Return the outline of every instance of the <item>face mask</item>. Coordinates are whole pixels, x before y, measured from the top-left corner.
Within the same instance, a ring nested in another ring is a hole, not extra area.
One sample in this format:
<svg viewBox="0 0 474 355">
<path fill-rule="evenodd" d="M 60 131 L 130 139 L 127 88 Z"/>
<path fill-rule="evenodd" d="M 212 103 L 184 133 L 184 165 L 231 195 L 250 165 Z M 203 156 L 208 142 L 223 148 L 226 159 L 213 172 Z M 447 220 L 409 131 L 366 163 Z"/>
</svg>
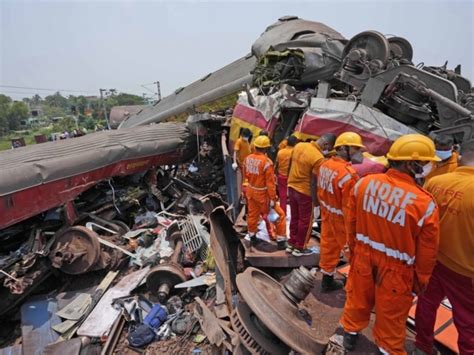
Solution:
<svg viewBox="0 0 474 355">
<path fill-rule="evenodd" d="M 436 150 L 436 154 L 441 160 L 445 160 L 449 159 L 452 155 L 452 151 L 450 150 Z"/>
<path fill-rule="evenodd" d="M 418 172 L 415 173 L 415 178 L 424 178 L 430 174 L 433 168 L 433 164 L 434 163 L 430 162 L 429 163 L 423 166 L 417 164 L 418 168 L 419 166 Z"/>
<path fill-rule="evenodd" d="M 364 157 L 361 150 L 352 150 L 353 152 L 351 155 L 351 148 L 349 148 L 348 153 L 350 160 L 353 164 L 361 164 L 363 161 Z"/>
<path fill-rule="evenodd" d="M 325 155 L 325 156 L 329 154 L 329 150 L 325 149 L 323 151 L 322 149 L 322 154 Z"/>
<path fill-rule="evenodd" d="M 246 141 L 249 141 L 249 137 L 244 137 L 242 138 Z"/>
</svg>

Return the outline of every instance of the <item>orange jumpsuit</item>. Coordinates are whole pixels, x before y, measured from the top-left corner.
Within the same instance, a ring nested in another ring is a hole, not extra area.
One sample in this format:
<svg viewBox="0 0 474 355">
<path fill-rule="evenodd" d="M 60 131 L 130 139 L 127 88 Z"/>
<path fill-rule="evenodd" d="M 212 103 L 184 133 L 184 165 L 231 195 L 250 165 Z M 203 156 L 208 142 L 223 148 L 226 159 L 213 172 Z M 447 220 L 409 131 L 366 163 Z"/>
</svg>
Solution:
<svg viewBox="0 0 474 355">
<path fill-rule="evenodd" d="M 245 178 L 248 180 L 247 193 L 248 208 L 247 215 L 248 233 L 255 234 L 258 230 L 258 224 L 261 216 L 268 215 L 270 208 L 269 204 L 271 200 L 276 201 L 276 189 L 273 163 L 264 153 L 257 152 L 247 157 L 244 163 Z M 274 209 L 280 216 L 279 220 L 275 223 L 277 237 L 286 237 L 286 221 L 285 214 L 277 204 Z"/>
<path fill-rule="evenodd" d="M 369 175 L 359 180 L 351 191 L 347 211 L 345 218 L 348 242 L 352 253 L 351 268 L 346 286 L 347 296 L 341 322 L 346 332 L 358 332 L 368 326 L 371 312 L 375 306 L 376 319 L 373 331 L 376 343 L 383 352 L 393 354 L 406 354 L 404 344 L 406 331 L 405 325 L 409 310 L 412 305 L 413 291 L 418 293 L 426 288 L 436 260 L 439 236 L 439 221 L 438 208 L 431 195 L 416 184 L 413 178 L 406 174 L 390 168 L 387 173 Z"/>
<path fill-rule="evenodd" d="M 318 199 L 320 203 L 322 220 L 320 248 L 320 260 L 319 265 L 323 274 L 334 275 L 337 264 L 338 264 L 341 251 L 346 243 L 346 236 L 343 217 L 350 190 L 359 178 L 350 163 L 339 157 L 335 156 L 324 162 L 320 167 L 318 177 Z"/>
<path fill-rule="evenodd" d="M 440 163 L 435 163 L 436 165 L 432 172 L 425 178 L 425 182 L 436 176 L 437 176 L 448 173 L 454 172 L 458 166 L 459 155 L 457 152 L 453 152 L 451 157 L 446 161 L 438 162 Z"/>
</svg>

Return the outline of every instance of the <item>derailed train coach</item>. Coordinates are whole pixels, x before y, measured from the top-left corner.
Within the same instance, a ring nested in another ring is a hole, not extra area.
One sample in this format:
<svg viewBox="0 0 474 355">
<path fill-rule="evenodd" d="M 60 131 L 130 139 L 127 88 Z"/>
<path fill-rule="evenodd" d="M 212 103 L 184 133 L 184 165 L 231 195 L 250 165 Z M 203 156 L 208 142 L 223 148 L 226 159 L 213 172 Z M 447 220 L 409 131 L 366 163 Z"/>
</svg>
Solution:
<svg viewBox="0 0 474 355">
<path fill-rule="evenodd" d="M 306 21 L 293 17 L 285 17 L 269 27 L 251 48 L 258 60 L 253 72 L 252 85 L 242 92 L 234 109 L 230 135 L 230 148 L 243 127 L 250 128 L 254 136 L 263 130 L 268 131 L 274 143 L 273 154 L 280 141 L 293 132 L 302 140 L 316 137 L 328 132 L 338 134 L 348 130 L 358 132 L 366 143 L 369 153 L 384 156 L 393 140 L 403 134 L 420 133 L 432 136 L 441 133 L 452 134 L 457 144 L 473 140 L 473 121 L 474 99 L 470 81 L 462 76 L 460 66 L 450 71 L 446 65 L 439 67 L 412 64 L 413 50 L 409 41 L 400 37 L 387 37 L 376 31 L 366 31 L 358 34 L 348 41 L 335 31 L 322 24 L 314 23 L 311 28 Z M 275 40 L 284 29 L 287 37 L 276 45 Z"/>
</svg>

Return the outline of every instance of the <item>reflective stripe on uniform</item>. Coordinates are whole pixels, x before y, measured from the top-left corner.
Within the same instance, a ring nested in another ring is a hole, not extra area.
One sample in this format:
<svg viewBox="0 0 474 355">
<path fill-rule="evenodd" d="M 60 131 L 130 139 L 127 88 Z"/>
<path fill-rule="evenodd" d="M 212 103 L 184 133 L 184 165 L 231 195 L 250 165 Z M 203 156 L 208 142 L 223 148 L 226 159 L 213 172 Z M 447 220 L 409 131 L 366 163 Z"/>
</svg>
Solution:
<svg viewBox="0 0 474 355">
<path fill-rule="evenodd" d="M 398 260 L 405 261 L 409 265 L 413 265 L 415 261 L 415 256 L 411 257 L 406 253 L 393 249 L 387 247 L 382 243 L 373 241 L 369 237 L 359 233 L 356 234 L 356 239 L 364 244 L 368 245 L 372 248 Z"/>
<path fill-rule="evenodd" d="M 360 179 L 356 182 L 356 183 L 353 188 L 353 195 L 356 196 L 357 196 L 359 187 L 361 183 L 364 179 L 362 178 Z"/>
<path fill-rule="evenodd" d="M 339 180 L 338 185 L 339 188 L 342 188 L 346 182 L 348 182 L 351 178 L 351 174 L 347 174 Z"/>
<path fill-rule="evenodd" d="M 331 206 L 324 202 L 325 201 L 320 200 L 320 204 L 326 209 L 330 212 L 337 215 L 341 215 L 342 217 L 343 213 L 342 210 L 335 208 Z"/>
<path fill-rule="evenodd" d="M 249 184 L 248 187 L 249 187 L 255 190 L 260 191 L 264 191 L 268 189 L 267 187 L 261 187 L 261 188 L 253 186 Z"/>
<path fill-rule="evenodd" d="M 425 219 L 430 216 L 434 212 L 436 205 L 433 201 L 431 201 L 428 206 L 426 211 L 423 217 L 418 221 L 417 225 L 420 227 L 422 227 L 423 224 Z"/>
</svg>

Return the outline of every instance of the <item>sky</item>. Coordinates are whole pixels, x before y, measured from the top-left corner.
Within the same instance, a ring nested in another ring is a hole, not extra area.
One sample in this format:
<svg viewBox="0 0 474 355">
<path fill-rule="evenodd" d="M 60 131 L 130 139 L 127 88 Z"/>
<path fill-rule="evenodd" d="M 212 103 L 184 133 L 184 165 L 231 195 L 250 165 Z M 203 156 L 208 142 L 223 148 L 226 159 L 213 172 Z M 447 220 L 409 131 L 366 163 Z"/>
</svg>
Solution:
<svg viewBox="0 0 474 355">
<path fill-rule="evenodd" d="M 64 95 L 98 95 L 100 87 L 141 95 L 145 93 L 152 95 L 156 88 L 153 82 L 160 81 L 163 96 L 212 72 L 250 52 L 251 45 L 268 26 L 284 15 L 295 15 L 308 20 L 323 22 L 349 38 L 364 30 L 377 30 L 383 33 L 401 36 L 409 40 L 414 48 L 414 63 L 423 62 L 427 65 L 442 65 L 448 59 L 450 69 L 461 63 L 463 75 L 472 81 L 474 72 L 474 0 L 431 0 L 317 1 L 203 1 L 68 1 L 64 0 L 48 1 L 0 0 L 0 92 L 17 99 L 38 93 L 43 97 L 58 90 Z M 52 90 L 22 89 L 18 87 L 51 89 Z"/>
</svg>

